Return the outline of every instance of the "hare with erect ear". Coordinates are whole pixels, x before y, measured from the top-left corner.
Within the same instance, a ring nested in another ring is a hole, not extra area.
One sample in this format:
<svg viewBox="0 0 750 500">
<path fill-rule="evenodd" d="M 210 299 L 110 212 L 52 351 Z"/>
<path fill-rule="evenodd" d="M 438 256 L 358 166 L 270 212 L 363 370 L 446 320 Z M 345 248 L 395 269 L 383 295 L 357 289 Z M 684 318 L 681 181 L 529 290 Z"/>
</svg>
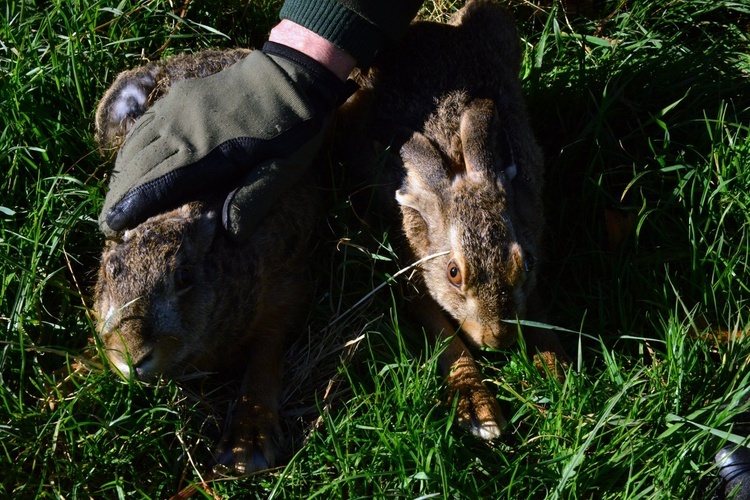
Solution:
<svg viewBox="0 0 750 500">
<path fill-rule="evenodd" d="M 439 361 L 452 397 L 457 397 L 457 421 L 482 439 L 497 438 L 506 422 L 494 395 L 486 388 L 463 337 L 470 345 L 503 348 L 515 342 L 519 325 L 514 321 L 533 313 L 544 222 L 542 200 L 543 170 L 541 154 L 529 126 L 518 75 L 520 68 L 520 43 L 512 19 L 501 7 L 486 1 L 472 1 L 453 16 L 449 23 L 418 22 L 411 25 L 401 45 L 380 55 L 368 71 L 357 76 L 360 88 L 339 115 L 346 129 L 363 128 L 369 155 L 360 151 L 358 168 L 376 164 L 373 155 L 386 154 L 384 198 L 392 208 L 390 216 L 401 222 L 404 240 L 399 252 L 407 260 L 428 259 L 421 263 L 414 285 L 418 291 L 411 300 L 413 316 L 439 340 L 450 341 Z M 525 328 L 523 334 L 538 368 L 561 377 L 568 358 L 553 332 Z M 369 126 L 361 124 L 366 116 L 372 117 Z M 370 167 L 376 179 L 379 167 Z"/>
<path fill-rule="evenodd" d="M 194 201 L 151 218 L 105 243 L 95 291 L 95 310 L 98 334 L 111 366 L 125 377 L 148 381 L 159 376 L 176 377 L 191 373 L 212 372 L 237 373 L 242 379 L 239 396 L 218 451 L 217 462 L 232 466 L 241 474 L 273 466 L 281 437 L 277 413 L 281 389 L 282 351 L 286 336 L 300 325 L 308 305 L 306 271 L 307 241 L 314 225 L 315 198 L 309 188 L 296 185 L 294 195 L 282 197 L 246 243 L 231 242 L 220 225 L 221 194 L 214 200 Z M 122 73 L 103 98 L 96 114 L 97 138 L 102 149 L 120 145 L 139 116 L 176 81 L 207 76 L 218 71 L 246 55 L 246 51 L 206 52 L 159 61 Z"/>
</svg>

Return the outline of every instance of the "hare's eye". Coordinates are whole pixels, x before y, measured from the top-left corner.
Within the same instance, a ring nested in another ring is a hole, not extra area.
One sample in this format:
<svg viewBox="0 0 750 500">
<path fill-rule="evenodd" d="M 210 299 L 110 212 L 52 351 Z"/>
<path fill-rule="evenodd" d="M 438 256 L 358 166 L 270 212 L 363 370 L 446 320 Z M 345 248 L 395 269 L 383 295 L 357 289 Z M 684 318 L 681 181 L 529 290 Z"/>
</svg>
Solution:
<svg viewBox="0 0 750 500">
<path fill-rule="evenodd" d="M 535 263 L 535 259 L 533 255 L 529 254 L 528 254 L 524 260 L 524 269 L 527 273 L 532 271 L 534 268 Z"/>
<path fill-rule="evenodd" d="M 463 279 L 461 271 L 457 263 L 453 259 L 448 263 L 447 270 L 447 275 L 449 280 L 451 284 L 457 287 L 461 287 Z"/>
<path fill-rule="evenodd" d="M 174 281 L 175 285 L 178 290 L 185 289 L 193 285 L 193 275 L 190 269 L 186 267 L 179 267 L 175 272 L 174 277 Z"/>
</svg>

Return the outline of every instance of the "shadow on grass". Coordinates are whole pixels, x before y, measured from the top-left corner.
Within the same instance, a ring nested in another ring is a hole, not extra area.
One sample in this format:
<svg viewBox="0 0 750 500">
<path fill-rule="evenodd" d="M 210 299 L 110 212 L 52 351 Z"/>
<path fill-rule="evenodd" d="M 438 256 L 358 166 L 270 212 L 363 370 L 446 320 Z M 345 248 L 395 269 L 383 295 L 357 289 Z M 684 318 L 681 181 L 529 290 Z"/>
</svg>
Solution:
<svg viewBox="0 0 750 500">
<path fill-rule="evenodd" d="M 728 219 L 717 221 L 696 209 L 707 202 L 703 193 L 716 187 L 716 149 L 736 132 L 739 147 L 747 132 L 741 124 L 750 123 L 750 90 L 747 59 L 749 15 L 732 10 L 696 2 L 672 13 L 668 7 L 636 6 L 654 11 L 639 15 L 654 22 L 640 27 L 642 38 L 629 26 L 629 13 L 623 3 L 597 24 L 584 21 L 575 34 L 566 26 L 549 32 L 541 64 L 530 69 L 527 81 L 529 107 L 536 133 L 548 160 L 546 192 L 549 236 L 548 281 L 542 285 L 552 300 L 552 316 L 570 329 L 580 327 L 582 311 L 587 311 L 585 330 L 613 342 L 621 334 L 639 334 L 653 327 L 654 318 L 673 309 L 676 296 L 690 309 L 696 307 L 707 323 L 725 327 L 737 310 L 725 304 L 747 290 L 737 280 L 720 279 L 707 269 L 713 264 L 700 261 L 696 253 L 706 249 L 706 243 L 690 229 L 696 225 L 726 234 L 725 246 L 737 254 L 747 248 L 748 219 L 740 209 L 748 201 L 744 192 L 748 178 L 738 171 L 724 173 L 739 180 L 715 204 L 720 213 L 728 198 L 745 197 Z"/>
</svg>

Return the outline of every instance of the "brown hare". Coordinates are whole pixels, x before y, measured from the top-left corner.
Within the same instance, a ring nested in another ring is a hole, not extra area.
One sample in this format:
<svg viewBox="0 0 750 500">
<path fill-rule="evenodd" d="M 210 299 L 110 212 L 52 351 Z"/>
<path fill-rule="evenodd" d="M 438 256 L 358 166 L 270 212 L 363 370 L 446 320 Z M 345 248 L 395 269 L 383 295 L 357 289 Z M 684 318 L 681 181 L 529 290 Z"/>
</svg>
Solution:
<svg viewBox="0 0 750 500">
<path fill-rule="evenodd" d="M 297 186 L 294 196 L 282 197 L 246 243 L 233 243 L 221 228 L 219 205 L 209 200 L 192 202 L 151 218 L 105 243 L 95 293 L 96 328 L 111 366 L 125 377 L 148 381 L 159 376 L 176 377 L 193 372 L 238 373 L 243 382 L 216 459 L 243 474 L 272 466 L 277 456 L 279 435 L 278 408 L 281 389 L 282 352 L 286 336 L 300 325 L 308 307 L 306 265 L 307 242 L 314 223 L 315 197 L 307 187 Z M 176 80 L 199 77 L 218 71 L 248 53 L 244 50 L 180 56 L 122 73 L 102 100 L 96 115 L 97 138 L 103 148 L 122 143 L 131 124 Z"/>
<path fill-rule="evenodd" d="M 449 23 L 414 22 L 400 46 L 379 56 L 369 70 L 356 76 L 361 88 L 339 113 L 343 128 L 366 137 L 363 148 L 347 146 L 343 161 L 372 172 L 371 183 L 384 185 L 383 198 L 393 209 L 390 215 L 400 221 L 405 238 L 399 252 L 408 262 L 433 256 L 421 263 L 414 284 L 419 291 L 411 300 L 413 315 L 438 340 L 451 340 L 439 360 L 452 397 L 457 395 L 457 421 L 482 439 L 497 438 L 506 422 L 494 395 L 484 386 L 471 354 L 457 332 L 473 346 L 506 347 L 516 341 L 517 318 L 523 319 L 533 309 L 544 222 L 542 201 L 543 169 L 541 154 L 529 126 L 518 75 L 520 68 L 520 44 L 512 18 L 501 7 L 486 1 L 472 1 L 453 16 Z M 526 328 L 523 335 L 538 367 L 560 377 L 568 358 L 553 333 Z M 377 156 L 386 155 L 385 172 Z"/>
</svg>

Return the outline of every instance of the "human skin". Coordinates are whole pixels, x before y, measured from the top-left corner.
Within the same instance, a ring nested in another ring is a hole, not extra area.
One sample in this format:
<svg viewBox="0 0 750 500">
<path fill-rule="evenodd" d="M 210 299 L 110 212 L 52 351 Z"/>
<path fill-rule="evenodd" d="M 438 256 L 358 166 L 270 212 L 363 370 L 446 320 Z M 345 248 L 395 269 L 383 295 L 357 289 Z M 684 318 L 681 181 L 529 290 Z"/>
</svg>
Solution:
<svg viewBox="0 0 750 500">
<path fill-rule="evenodd" d="M 344 82 L 356 64 L 356 60 L 348 53 L 314 32 L 285 18 L 270 31 L 269 41 L 281 44 L 302 52 L 315 60 L 330 70 Z"/>
</svg>

